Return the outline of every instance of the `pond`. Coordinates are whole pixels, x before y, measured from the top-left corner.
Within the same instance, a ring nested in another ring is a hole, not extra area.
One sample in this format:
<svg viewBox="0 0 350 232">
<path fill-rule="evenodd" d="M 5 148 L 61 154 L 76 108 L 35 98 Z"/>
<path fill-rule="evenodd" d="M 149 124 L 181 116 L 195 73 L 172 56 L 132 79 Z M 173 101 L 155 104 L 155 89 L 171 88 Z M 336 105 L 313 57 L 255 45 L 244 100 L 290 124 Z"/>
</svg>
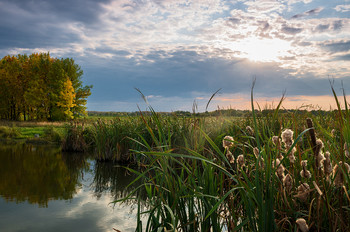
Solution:
<svg viewBox="0 0 350 232">
<path fill-rule="evenodd" d="M 98 162 L 84 154 L 62 153 L 58 147 L 24 144 L 11 145 L 0 143 L 0 230 L 9 232 L 16 231 L 23 231 L 27 232 L 36 231 L 85 231 L 114 231 L 113 228 L 122 231 L 135 231 L 137 206 L 134 202 L 130 201 L 126 203 L 116 204 L 111 204 L 114 200 L 125 196 L 129 193 L 125 188 L 135 177 L 128 173 L 124 168 L 108 162 Z"/>
</svg>

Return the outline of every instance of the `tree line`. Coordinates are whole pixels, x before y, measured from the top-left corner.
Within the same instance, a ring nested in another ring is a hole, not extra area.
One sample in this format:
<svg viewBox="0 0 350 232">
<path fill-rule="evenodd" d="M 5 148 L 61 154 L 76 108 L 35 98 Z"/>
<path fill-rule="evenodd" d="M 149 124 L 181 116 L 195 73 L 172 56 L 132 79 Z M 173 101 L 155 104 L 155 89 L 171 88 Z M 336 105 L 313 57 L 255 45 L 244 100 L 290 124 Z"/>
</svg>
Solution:
<svg viewBox="0 0 350 232">
<path fill-rule="evenodd" d="M 0 61 L 0 118 L 8 120 L 64 120 L 76 118 L 86 114 L 86 108 L 87 98 L 91 93 L 92 86 L 83 86 L 82 79 L 83 72 L 78 64 L 71 58 L 57 58 L 51 57 L 49 53 L 35 53 L 28 55 L 5 56 Z"/>
</svg>

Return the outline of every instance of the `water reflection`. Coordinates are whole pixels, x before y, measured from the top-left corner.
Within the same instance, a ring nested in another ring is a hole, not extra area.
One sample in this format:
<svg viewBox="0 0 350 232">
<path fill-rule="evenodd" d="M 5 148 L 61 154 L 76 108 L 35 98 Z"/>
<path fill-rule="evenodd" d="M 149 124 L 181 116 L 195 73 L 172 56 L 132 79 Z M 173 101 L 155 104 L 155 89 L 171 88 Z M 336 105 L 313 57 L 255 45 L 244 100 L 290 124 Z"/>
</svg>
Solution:
<svg viewBox="0 0 350 232">
<path fill-rule="evenodd" d="M 115 228 L 123 231 L 134 231 L 136 226 L 135 203 L 130 201 L 125 204 L 110 204 L 114 199 L 126 196 L 135 187 L 125 188 L 136 177 L 129 173 L 123 168 L 111 163 L 97 162 L 85 155 L 68 153 L 63 153 L 56 147 L 22 144 L 12 145 L 0 144 L 0 227 L 5 231 L 75 231 L 79 230 L 88 231 L 111 231 Z"/>
<path fill-rule="evenodd" d="M 48 207 L 48 200 L 66 200 L 71 199 L 76 192 L 76 186 L 78 185 L 79 169 L 88 167 L 88 163 L 81 160 L 77 160 L 61 153 L 59 148 L 53 147 L 23 144 L 15 145 L 4 145 L 0 146 L 0 195 L 8 201 L 14 201 L 18 203 L 27 201 L 33 204 L 37 204 L 42 207 Z"/>
<path fill-rule="evenodd" d="M 136 188 L 137 183 L 134 184 L 128 187 L 128 186 L 136 177 L 136 175 L 132 173 L 127 171 L 125 168 L 111 162 L 105 162 L 97 161 L 94 166 L 94 173 L 95 173 L 92 185 L 92 188 L 97 198 L 99 198 L 103 193 L 108 192 L 112 195 L 115 200 L 120 199 L 125 197 Z"/>
</svg>

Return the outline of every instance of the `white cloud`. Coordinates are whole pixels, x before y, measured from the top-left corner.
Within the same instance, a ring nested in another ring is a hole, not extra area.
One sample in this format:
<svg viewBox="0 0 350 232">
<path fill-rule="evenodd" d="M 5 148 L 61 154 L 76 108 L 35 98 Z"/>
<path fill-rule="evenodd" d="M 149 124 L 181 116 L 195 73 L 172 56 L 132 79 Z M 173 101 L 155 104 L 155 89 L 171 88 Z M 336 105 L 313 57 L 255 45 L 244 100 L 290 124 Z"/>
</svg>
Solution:
<svg viewBox="0 0 350 232">
<path fill-rule="evenodd" d="M 350 11 L 350 5 L 349 4 L 347 5 L 337 5 L 334 9 L 337 11 L 342 12 L 346 12 Z"/>
</svg>

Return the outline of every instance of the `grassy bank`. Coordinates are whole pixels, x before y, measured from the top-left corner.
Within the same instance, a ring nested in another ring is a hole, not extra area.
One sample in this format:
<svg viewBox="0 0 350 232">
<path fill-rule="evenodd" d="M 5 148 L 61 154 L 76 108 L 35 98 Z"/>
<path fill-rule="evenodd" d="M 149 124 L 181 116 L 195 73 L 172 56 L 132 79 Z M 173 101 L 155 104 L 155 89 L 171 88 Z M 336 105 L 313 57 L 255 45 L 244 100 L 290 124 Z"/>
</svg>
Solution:
<svg viewBox="0 0 350 232">
<path fill-rule="evenodd" d="M 63 122 L 26 122 L 4 121 L 0 121 L 0 139 L 13 140 L 24 140 L 30 142 L 39 142 L 54 143 L 61 144 L 61 142 L 65 136 L 66 132 L 65 123 Z"/>
</svg>

